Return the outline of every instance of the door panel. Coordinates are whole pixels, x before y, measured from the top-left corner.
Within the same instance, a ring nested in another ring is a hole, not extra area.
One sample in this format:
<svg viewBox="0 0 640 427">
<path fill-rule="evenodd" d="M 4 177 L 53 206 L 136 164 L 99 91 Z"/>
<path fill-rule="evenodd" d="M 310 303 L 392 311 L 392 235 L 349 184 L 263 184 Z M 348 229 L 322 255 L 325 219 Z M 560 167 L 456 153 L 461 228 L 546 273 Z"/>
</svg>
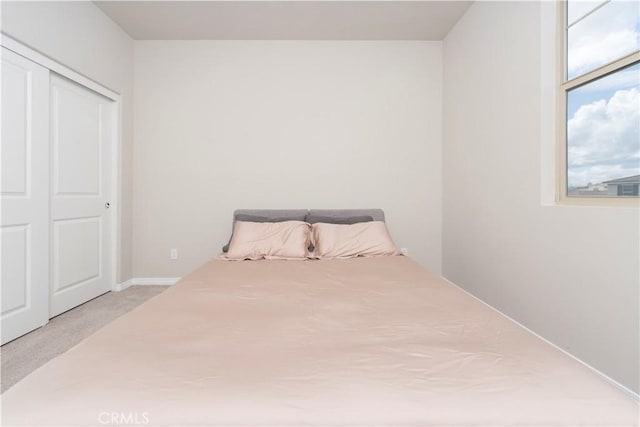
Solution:
<svg viewBox="0 0 640 427">
<path fill-rule="evenodd" d="M 9 50 L 2 48 L 2 110 L 1 179 L 2 221 L 0 226 L 1 252 L 1 317 L 2 323 L 0 340 L 2 344 L 45 324 L 49 317 L 48 297 L 49 293 L 49 181 L 49 70 Z"/>
<path fill-rule="evenodd" d="M 26 308 L 28 304 L 27 295 L 33 291 L 30 288 L 29 272 L 27 270 L 27 261 L 31 247 L 29 240 L 29 224 L 21 224 L 23 225 L 5 226 L 0 230 L 0 236 L 2 243 L 2 278 L 3 284 L 11 284 L 11 286 L 3 286 L 2 301 L 1 305 L 3 314 L 7 315 L 13 312 Z"/>
<path fill-rule="evenodd" d="M 101 234 L 101 217 L 89 217 L 80 219 L 60 220 L 54 222 L 53 235 L 54 248 L 53 277 L 53 283 L 54 291 L 58 291 L 83 284 L 100 276 Z"/>
<path fill-rule="evenodd" d="M 100 188 L 101 154 L 100 150 L 102 141 L 100 129 L 102 117 L 100 100 L 86 89 L 66 86 L 54 86 L 53 133 L 53 154 L 54 195 L 85 195 L 100 196 Z"/>
<path fill-rule="evenodd" d="M 88 89 L 54 74 L 51 80 L 52 174 L 53 178 L 51 204 L 52 236 L 52 258 L 51 315 L 54 316 L 112 289 L 110 211 L 105 207 L 111 196 L 111 153 L 114 129 L 113 102 Z"/>
<path fill-rule="evenodd" d="M 31 148 L 27 137 L 28 133 L 29 119 L 27 112 L 31 102 L 29 98 L 29 88 L 31 76 L 31 71 L 18 64 L 14 63 L 9 59 L 5 59 L 3 50 L 2 72 L 3 76 L 2 95 L 3 102 L 2 117 L 2 174 L 1 189 L 3 195 L 18 195 L 25 196 L 27 188 L 27 150 Z"/>
</svg>

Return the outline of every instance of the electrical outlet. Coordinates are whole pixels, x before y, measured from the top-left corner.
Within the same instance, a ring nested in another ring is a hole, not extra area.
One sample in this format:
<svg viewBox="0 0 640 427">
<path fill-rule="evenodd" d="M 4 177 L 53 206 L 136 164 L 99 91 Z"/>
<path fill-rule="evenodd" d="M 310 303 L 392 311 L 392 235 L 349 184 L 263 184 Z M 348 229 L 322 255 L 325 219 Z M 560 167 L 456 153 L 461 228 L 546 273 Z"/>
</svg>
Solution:
<svg viewBox="0 0 640 427">
<path fill-rule="evenodd" d="M 175 260 L 178 259 L 178 249 L 176 248 L 172 248 L 170 251 L 170 258 L 171 260 Z"/>
<path fill-rule="evenodd" d="M 408 248 L 401 248 L 400 250 L 403 255 L 407 256 L 409 255 L 409 251 Z"/>
</svg>

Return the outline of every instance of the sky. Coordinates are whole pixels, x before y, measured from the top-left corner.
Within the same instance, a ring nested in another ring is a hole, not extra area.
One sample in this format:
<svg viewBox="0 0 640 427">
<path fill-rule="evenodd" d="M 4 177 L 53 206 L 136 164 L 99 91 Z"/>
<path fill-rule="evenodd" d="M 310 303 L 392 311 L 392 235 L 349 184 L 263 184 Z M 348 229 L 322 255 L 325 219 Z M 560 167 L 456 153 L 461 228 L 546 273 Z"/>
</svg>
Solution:
<svg viewBox="0 0 640 427">
<path fill-rule="evenodd" d="M 636 64 L 570 91 L 567 98 L 568 174 L 568 187 L 576 187 L 622 177 L 640 174 L 640 64 Z M 568 57 L 567 72 L 569 79 L 582 74 L 639 49 L 640 45 L 640 2 L 624 0 L 612 0 L 590 15 L 570 26 L 568 32 Z M 602 2 L 586 1 L 569 1 L 568 12 L 569 23 L 588 12 Z"/>
</svg>

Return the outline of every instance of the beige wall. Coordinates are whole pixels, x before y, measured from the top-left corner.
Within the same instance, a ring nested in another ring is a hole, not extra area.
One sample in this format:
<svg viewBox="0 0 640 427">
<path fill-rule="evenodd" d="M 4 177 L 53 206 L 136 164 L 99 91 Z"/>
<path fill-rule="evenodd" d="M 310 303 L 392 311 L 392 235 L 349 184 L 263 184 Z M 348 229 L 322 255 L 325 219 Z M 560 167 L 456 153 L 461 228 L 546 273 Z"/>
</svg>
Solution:
<svg viewBox="0 0 640 427">
<path fill-rule="evenodd" d="M 135 51 L 134 258 L 134 277 L 180 277 L 219 253 L 230 234 L 232 211 L 237 208 L 352 208 L 379 207 L 385 209 L 391 231 L 398 245 L 409 248 L 412 256 L 429 269 L 440 272 L 441 176 L 441 42 L 205 41 L 137 41 Z M 169 261 L 170 247 L 179 249 L 179 260 Z"/>
<path fill-rule="evenodd" d="M 541 79 L 541 67 L 549 64 L 551 58 L 540 56 L 540 42 L 548 37 L 540 31 L 549 23 L 541 22 L 541 5 L 537 3 L 507 2 L 475 2 L 444 40 L 443 244 L 443 275 L 449 279 L 631 389 L 638 392 L 639 328 L 639 214 L 637 209 L 553 206 L 541 206 L 541 195 L 548 191 L 540 186 L 550 182 L 549 176 L 541 176 L 553 170 L 541 156 L 553 151 L 553 135 L 540 126 L 553 106 L 553 96 L 541 90 L 548 82 Z M 544 55 L 553 55 L 553 48 L 544 50 Z"/>
<path fill-rule="evenodd" d="M 122 107 L 121 188 L 120 212 L 121 216 L 121 238 L 119 274 L 118 281 L 125 281 L 131 277 L 132 243 L 131 237 L 132 213 L 132 186 L 133 98 L 133 40 L 91 2 L 82 1 L 68 2 L 21 2 L 3 1 L 1 5 L 2 19 L 2 32 L 114 91 L 122 95 Z"/>
</svg>

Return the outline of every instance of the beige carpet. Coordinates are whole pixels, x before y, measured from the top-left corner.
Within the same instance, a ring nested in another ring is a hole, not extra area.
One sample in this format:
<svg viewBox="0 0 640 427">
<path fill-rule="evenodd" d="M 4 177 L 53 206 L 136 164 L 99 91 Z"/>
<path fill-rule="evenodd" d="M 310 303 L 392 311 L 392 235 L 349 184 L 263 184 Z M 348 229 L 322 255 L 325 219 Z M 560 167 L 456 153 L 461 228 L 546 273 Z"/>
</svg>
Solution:
<svg viewBox="0 0 640 427">
<path fill-rule="evenodd" d="M 121 292 L 110 292 L 85 303 L 50 320 L 48 324 L 0 347 L 1 369 L 1 393 L 6 390 L 43 364 L 61 354 L 118 317 L 128 312 L 149 299 L 165 290 L 167 286 L 133 286 Z"/>
</svg>

